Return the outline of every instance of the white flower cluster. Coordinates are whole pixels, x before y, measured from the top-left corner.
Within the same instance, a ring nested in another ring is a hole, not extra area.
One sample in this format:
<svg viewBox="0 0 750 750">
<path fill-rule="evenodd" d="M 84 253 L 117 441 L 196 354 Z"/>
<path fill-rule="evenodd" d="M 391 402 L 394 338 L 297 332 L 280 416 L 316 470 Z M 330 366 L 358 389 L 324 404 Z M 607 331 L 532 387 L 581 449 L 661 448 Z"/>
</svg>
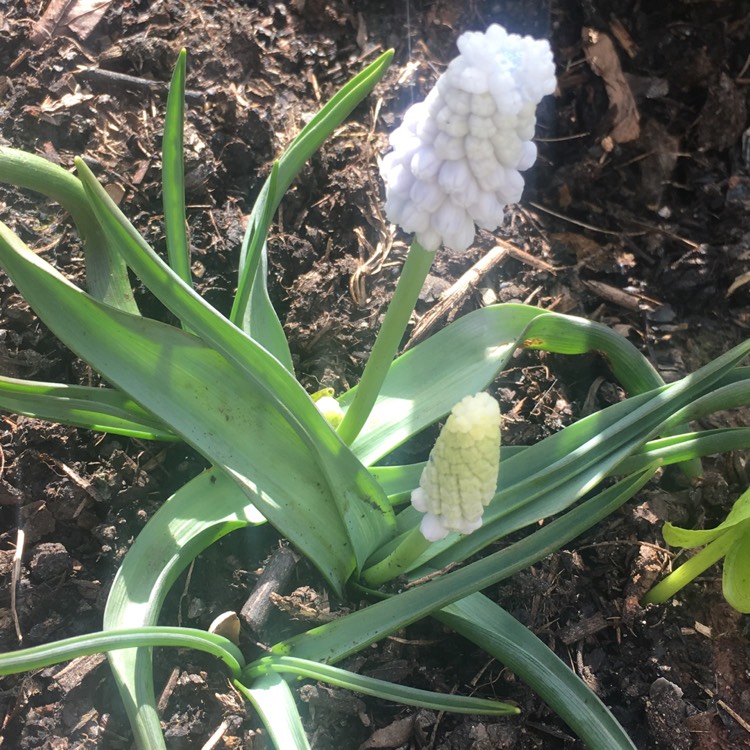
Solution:
<svg viewBox="0 0 750 750">
<path fill-rule="evenodd" d="M 484 509 L 495 494 L 499 469 L 500 447 L 500 410 L 497 401 L 485 392 L 467 396 L 455 405 L 434 446 L 420 479 L 420 486 L 412 492 L 411 501 L 415 509 L 425 514 L 419 526 L 423 536 L 430 541 L 440 540 L 451 531 L 470 534 L 481 526 Z"/>
<path fill-rule="evenodd" d="M 416 239 L 427 251 L 435 251 L 442 244 L 449 250 L 460 252 L 471 246 L 475 232 L 474 221 L 479 227 L 492 231 L 502 224 L 505 206 L 520 199 L 525 182 L 519 172 L 530 168 L 536 159 L 536 146 L 531 140 L 535 130 L 535 112 L 540 99 L 555 90 L 554 64 L 548 42 L 508 33 L 500 25 L 492 24 L 485 33 L 468 32 L 461 35 L 457 43 L 461 54 L 453 60 L 425 100 L 410 107 L 405 114 L 403 124 L 390 135 L 391 151 L 382 159 L 381 174 L 386 184 L 386 217 L 405 231 L 416 234 Z"/>
</svg>

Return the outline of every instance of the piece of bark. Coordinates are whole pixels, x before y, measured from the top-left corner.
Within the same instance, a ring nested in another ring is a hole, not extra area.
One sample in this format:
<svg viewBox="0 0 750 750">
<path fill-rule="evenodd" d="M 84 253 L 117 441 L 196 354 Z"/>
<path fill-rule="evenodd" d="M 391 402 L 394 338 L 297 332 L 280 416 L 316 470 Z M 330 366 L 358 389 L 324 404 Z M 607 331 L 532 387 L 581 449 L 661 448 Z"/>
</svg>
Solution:
<svg viewBox="0 0 750 750">
<path fill-rule="evenodd" d="M 583 283 L 595 294 L 606 301 L 632 311 L 637 312 L 647 312 L 656 310 L 660 307 L 660 303 L 644 296 L 630 293 L 612 286 L 603 282 L 592 280 L 587 280 Z"/>
<path fill-rule="evenodd" d="M 359 746 L 358 750 L 374 750 L 378 749 L 383 750 L 397 748 L 405 745 L 413 735 L 415 716 L 410 716 L 400 719 L 396 719 L 388 725 L 374 731 L 370 737 L 364 743 Z"/>
<path fill-rule="evenodd" d="M 438 301 L 418 322 L 414 327 L 404 349 L 408 349 L 423 339 L 445 318 L 448 324 L 452 321 L 451 311 L 454 317 L 463 303 L 481 280 L 495 267 L 502 264 L 509 255 L 524 263 L 543 271 L 555 272 L 555 267 L 543 261 L 503 240 L 496 240 L 498 244 L 483 256 L 451 286 L 441 295 Z"/>
<path fill-rule="evenodd" d="M 240 616 L 256 635 L 260 635 L 270 614 L 273 604 L 271 597 L 271 593 L 278 593 L 285 588 L 292 574 L 299 557 L 288 547 L 281 547 L 270 558 L 249 597 L 241 609 Z"/>
<path fill-rule="evenodd" d="M 570 645 L 598 632 L 605 629 L 611 625 L 600 611 L 591 616 L 579 622 L 569 625 L 559 632 L 559 637 L 565 645 Z"/>
<path fill-rule="evenodd" d="M 641 610 L 640 600 L 652 586 L 664 568 L 664 554 L 651 545 L 641 545 L 630 575 L 629 581 L 625 591 L 622 615 L 623 624 L 627 627 L 632 627 L 638 614 Z"/>
<path fill-rule="evenodd" d="M 86 677 L 87 677 L 105 661 L 106 657 L 104 654 L 93 654 L 84 656 L 75 659 L 58 671 L 53 674 L 53 678 L 56 684 L 64 694 L 68 694 L 72 690 L 80 685 Z"/>
<path fill-rule="evenodd" d="M 81 68 L 76 71 L 75 76 L 86 82 L 89 86 L 112 90 L 118 88 L 130 88 L 140 92 L 144 90 L 166 97 L 169 89 L 169 83 L 147 79 L 99 68 Z M 185 93 L 185 101 L 200 104 L 205 100 L 205 93 L 187 89 Z"/>
<path fill-rule="evenodd" d="M 113 0 L 52 0 L 43 14 L 32 28 L 30 39 L 35 46 L 40 46 L 49 39 L 61 34 L 72 33 L 85 42 L 101 19 Z"/>
<path fill-rule="evenodd" d="M 612 129 L 608 136 L 616 143 L 626 143 L 637 139 L 640 134 L 640 115 L 629 84 L 623 73 L 619 59 L 611 38 L 606 34 L 586 26 L 582 32 L 583 48 L 587 61 L 594 73 L 602 78 L 608 95 L 612 120 Z"/>
</svg>

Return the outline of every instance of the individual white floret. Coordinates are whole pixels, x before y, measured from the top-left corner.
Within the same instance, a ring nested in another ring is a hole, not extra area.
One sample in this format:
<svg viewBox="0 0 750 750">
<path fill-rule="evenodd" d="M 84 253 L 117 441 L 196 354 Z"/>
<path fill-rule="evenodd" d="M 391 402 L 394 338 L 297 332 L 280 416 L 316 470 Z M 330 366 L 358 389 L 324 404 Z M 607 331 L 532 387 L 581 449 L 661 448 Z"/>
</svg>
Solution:
<svg viewBox="0 0 750 750">
<path fill-rule="evenodd" d="M 495 194 L 500 190 L 504 188 L 507 178 L 505 168 L 499 164 L 493 155 L 491 160 L 487 160 L 486 164 L 497 164 L 497 168 L 482 170 L 481 176 L 477 176 L 478 183 L 482 190 L 489 193 Z M 511 201 L 502 200 L 504 205 L 508 205 Z"/>
<path fill-rule="evenodd" d="M 392 192 L 388 197 L 385 203 L 384 209 L 386 213 L 391 214 L 397 213 L 398 214 L 403 214 L 404 212 L 413 210 L 413 207 L 409 206 L 409 198 L 406 196 Z"/>
<path fill-rule="evenodd" d="M 402 226 L 405 231 L 412 233 L 417 233 L 426 231 L 431 226 L 431 216 L 428 211 L 421 209 L 414 208 L 409 213 L 408 217 L 404 221 Z"/>
<path fill-rule="evenodd" d="M 529 143 L 534 144 L 531 140 L 533 138 L 535 131 L 535 120 L 528 122 L 519 119 L 516 129 L 516 134 L 525 144 Z M 518 167 L 519 171 L 524 171 L 525 168 Z"/>
<path fill-rule="evenodd" d="M 431 227 L 443 237 L 444 244 L 448 247 L 468 247 L 474 236 L 474 226 L 472 217 L 458 204 L 446 199 L 441 207 L 440 211 L 432 216 Z"/>
<path fill-rule="evenodd" d="M 418 124 L 415 132 L 421 140 L 422 146 L 433 143 L 439 131 L 437 124 L 433 118 L 426 118 Z"/>
<path fill-rule="evenodd" d="M 430 112 L 427 100 L 411 105 L 404 113 L 401 125 L 415 133 L 419 123 L 430 117 Z M 436 98 L 438 103 L 440 100 Z"/>
<path fill-rule="evenodd" d="M 423 139 L 410 129 L 401 127 L 394 131 L 389 138 L 390 143 L 401 162 L 407 161 L 423 144 Z"/>
<path fill-rule="evenodd" d="M 471 115 L 471 96 L 470 92 L 446 86 L 446 94 L 445 98 L 441 97 L 440 101 L 445 103 L 451 110 L 460 115 L 467 116 Z"/>
<path fill-rule="evenodd" d="M 439 131 L 453 138 L 463 138 L 469 131 L 469 125 L 467 117 L 454 112 L 447 105 L 440 110 L 435 119 Z"/>
<path fill-rule="evenodd" d="M 456 252 L 466 249 L 474 239 L 474 223 L 491 231 L 502 221 L 503 210 L 494 204 L 515 202 L 520 198 L 523 182 L 519 172 L 532 166 L 537 150 L 531 141 L 535 126 L 535 109 L 540 99 L 555 89 L 554 66 L 548 43 L 508 33 L 499 25 L 491 25 L 486 32 L 468 32 L 459 37 L 458 46 L 461 54 L 452 61 L 424 102 L 413 105 L 405 114 L 403 124 L 391 134 L 390 141 L 393 151 L 382 160 L 381 170 L 386 186 L 386 215 L 391 221 L 416 234 L 416 239 L 425 249 L 434 250 L 441 245 Z"/>
<path fill-rule="evenodd" d="M 418 180 L 413 183 L 409 195 L 409 197 L 415 208 L 427 211 L 431 214 L 437 211 L 445 199 L 445 193 L 437 182 L 425 180 Z"/>
<path fill-rule="evenodd" d="M 446 195 L 456 194 L 462 194 L 471 189 L 474 182 L 468 160 L 455 160 L 445 162 L 440 169 L 438 176 L 438 185 Z"/>
<path fill-rule="evenodd" d="M 417 180 L 430 180 L 438 174 L 443 162 L 437 155 L 433 147 L 429 145 L 423 145 L 412 157 L 410 161 L 410 170 L 413 176 Z M 390 155 L 389 153 L 384 159 Z"/>
<path fill-rule="evenodd" d="M 421 246 L 429 252 L 434 252 L 442 246 L 444 239 L 440 233 L 431 225 L 429 229 L 419 234 Z"/>
<path fill-rule="evenodd" d="M 523 144 L 523 151 L 516 168 L 520 171 L 524 171 L 532 166 L 536 160 L 537 154 L 537 145 L 530 141 L 525 141 Z"/>
<path fill-rule="evenodd" d="M 498 112 L 505 116 L 506 108 L 501 106 L 505 101 L 515 90 L 515 86 L 513 78 L 509 71 L 502 70 L 490 80 L 489 91 L 498 106 Z"/>
<path fill-rule="evenodd" d="M 506 178 L 504 182 L 495 192 L 498 199 L 507 205 L 518 202 L 522 196 L 524 185 L 524 179 L 518 171 L 512 170 L 506 170 Z"/>
<path fill-rule="evenodd" d="M 471 114 L 468 119 L 469 133 L 473 136 L 483 138 L 489 137 L 495 133 L 497 129 L 492 118 L 488 116 L 481 116 L 477 114 Z"/>
<path fill-rule="evenodd" d="M 466 154 L 470 167 L 472 161 L 485 161 L 493 159 L 497 159 L 498 163 L 503 163 L 497 156 L 497 151 L 493 145 L 492 138 L 498 138 L 500 134 L 496 134 L 491 137 L 480 137 L 473 135 L 466 136 L 464 145 Z"/>
<path fill-rule="evenodd" d="M 436 442 L 420 479 L 420 486 L 412 492 L 411 501 L 415 509 L 425 514 L 419 527 L 426 539 L 433 541 L 443 538 L 451 531 L 468 534 L 481 527 L 484 509 L 495 494 L 499 469 L 500 445 L 500 410 L 497 401 L 484 392 L 471 396 L 467 396 L 455 405 Z"/>
<path fill-rule="evenodd" d="M 499 163 L 516 170 L 524 152 L 524 143 L 515 133 L 503 138 L 501 133 L 497 133 L 488 139 L 494 149 L 494 153 Z"/>
<path fill-rule="evenodd" d="M 413 177 L 408 169 L 401 163 L 396 163 L 389 172 L 386 182 L 386 187 L 389 192 L 400 194 L 408 194 L 413 183 Z"/>
<path fill-rule="evenodd" d="M 487 91 L 472 95 L 471 102 L 471 114 L 478 115 L 484 117 L 490 117 L 497 112 L 499 108 L 493 96 Z"/>
<path fill-rule="evenodd" d="M 460 70 L 457 66 L 453 71 L 452 81 L 456 87 L 462 90 L 475 95 L 484 94 L 489 90 L 489 79 L 488 72 L 478 67 L 473 67 L 465 64 Z"/>
<path fill-rule="evenodd" d="M 498 200 L 493 193 L 486 192 L 482 192 L 477 202 L 469 206 L 469 213 L 474 217 L 474 221 L 482 228 L 493 228 L 502 223 L 504 215 L 504 204 Z"/>
<path fill-rule="evenodd" d="M 435 152 L 441 160 L 456 160 L 465 158 L 465 138 L 453 137 L 443 132 L 439 132 L 433 142 Z"/>
</svg>

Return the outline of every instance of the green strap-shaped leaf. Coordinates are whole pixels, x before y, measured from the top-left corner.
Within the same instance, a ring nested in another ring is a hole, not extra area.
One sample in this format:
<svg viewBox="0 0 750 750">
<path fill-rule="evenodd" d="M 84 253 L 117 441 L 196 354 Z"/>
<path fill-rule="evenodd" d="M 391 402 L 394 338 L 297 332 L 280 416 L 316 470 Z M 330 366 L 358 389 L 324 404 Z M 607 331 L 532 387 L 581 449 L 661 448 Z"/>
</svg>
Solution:
<svg viewBox="0 0 750 750">
<path fill-rule="evenodd" d="M 0 408 L 7 411 L 50 421 L 149 440 L 177 440 L 177 436 L 160 420 L 148 412 L 126 395 L 114 389 L 67 385 L 18 379 L 0 376 Z"/>
<path fill-rule="evenodd" d="M 291 373 L 292 361 L 285 335 L 268 296 L 266 280 L 266 240 L 272 219 L 285 193 L 305 163 L 351 112 L 372 90 L 385 73 L 393 57 L 393 51 L 387 51 L 341 88 L 301 131 L 286 150 L 279 161 L 277 180 L 273 181 L 273 173 L 265 183 L 255 203 L 243 242 L 238 277 L 238 292 L 229 318 L 278 358 Z"/>
<path fill-rule="evenodd" d="M 714 529 L 693 530 L 676 527 L 669 523 L 665 524 L 662 532 L 666 542 L 673 546 L 688 548 L 708 545 L 667 576 L 644 597 L 644 603 L 659 603 L 663 602 L 725 556 L 723 571 L 723 592 L 728 603 L 740 612 L 750 613 L 750 489 L 736 501 L 726 519 Z"/>
<path fill-rule="evenodd" d="M 648 442 L 637 452 L 627 458 L 612 471 L 618 474 L 628 474 L 642 469 L 649 463 L 665 466 L 691 459 L 750 448 L 750 428 L 723 428 L 725 429 L 709 430 L 701 433 L 691 432 L 653 440 Z"/>
<path fill-rule="evenodd" d="M 650 470 L 622 480 L 521 540 L 478 561 L 395 596 L 277 644 L 271 649 L 274 654 L 295 656 L 329 663 L 333 663 L 362 649 L 397 629 L 425 617 L 435 610 L 492 585 L 522 570 L 560 548 L 621 506 L 653 476 L 655 469 Z"/>
<path fill-rule="evenodd" d="M 712 529 L 700 530 L 696 530 L 686 529 L 674 526 L 670 523 L 666 523 L 662 530 L 665 541 L 671 546 L 686 548 L 692 548 L 701 546 L 709 543 L 725 534 L 728 529 L 723 525 Z"/>
<path fill-rule="evenodd" d="M 270 672 L 257 679 L 250 688 L 239 681 L 235 681 L 234 685 L 252 704 L 262 719 L 276 750 L 310 750 L 300 716 L 291 689 L 282 676 L 275 672 Z"/>
<path fill-rule="evenodd" d="M 202 551 L 232 530 L 264 522 L 263 516 L 248 502 L 245 492 L 222 472 L 213 469 L 203 473 L 185 485 L 165 502 L 137 537 L 119 569 L 111 588 L 105 610 L 103 627 L 105 631 L 131 626 L 151 626 L 157 623 L 163 602 L 173 583 L 182 572 Z M 151 651 L 144 648 L 132 648 L 109 653 L 109 661 L 139 747 L 157 750 L 164 746 L 154 690 Z"/>
<path fill-rule="evenodd" d="M 409 493 L 419 485 L 419 481 L 426 462 L 425 461 L 412 464 L 381 466 L 370 466 L 369 470 L 381 485 L 393 503 L 394 496 Z"/>
<path fill-rule="evenodd" d="M 750 522 L 746 521 L 742 522 L 741 529 L 735 542 L 729 549 L 724 560 L 722 584 L 724 597 L 731 606 L 738 611 L 745 614 L 750 614 Z"/>
<path fill-rule="evenodd" d="M 654 604 L 662 603 L 722 559 L 727 554 L 738 538 L 738 528 L 734 527 L 715 539 L 695 555 L 691 557 L 650 590 L 642 599 L 642 604 Z"/>
<path fill-rule="evenodd" d="M 667 523 L 663 530 L 664 539 L 669 545 L 686 548 L 697 547 L 708 543 L 721 536 L 734 527 L 747 522 L 750 518 L 750 489 L 740 496 L 723 522 L 714 528 L 702 530 L 693 530 L 677 527 Z"/>
<path fill-rule="evenodd" d="M 267 236 L 278 205 L 268 197 L 276 194 L 279 176 L 279 162 L 275 161 L 269 176 L 251 214 L 241 253 L 238 285 L 229 319 L 264 347 L 266 339 L 275 342 L 277 332 L 271 329 L 276 325 L 281 326 L 268 296 L 266 281 L 267 262 L 266 247 Z M 257 322 L 253 319 L 251 294 L 256 285 L 261 285 L 266 295 L 255 300 L 256 305 L 262 299 L 268 303 L 259 306 L 260 318 Z M 281 347 L 283 362 L 289 371 L 293 372 L 291 356 L 282 328 L 284 343 Z"/>
<path fill-rule="evenodd" d="M 240 368 L 195 336 L 153 320 L 127 314 L 91 299 L 31 251 L 6 227 L 0 224 L 0 262 L 41 319 L 67 345 L 117 387 L 160 418 L 243 488 L 249 500 L 318 566 L 334 587 L 340 589 L 355 567 L 355 558 L 345 530 L 314 455 L 279 413 L 277 402 Z"/>
<path fill-rule="evenodd" d="M 266 348 L 273 354 L 290 373 L 294 373 L 291 355 L 285 333 L 271 302 L 267 286 L 267 248 L 266 239 L 277 204 L 266 198 L 270 195 L 275 195 L 277 190 L 279 167 L 279 162 L 275 162 L 269 177 L 254 210 L 251 220 L 255 217 L 259 223 L 256 231 L 252 232 L 248 229 L 245 238 L 245 243 L 249 238 L 250 243 L 247 247 L 243 244 L 242 257 L 248 258 L 248 262 L 239 276 L 239 283 L 229 320 L 235 323 L 252 338 Z M 254 275 L 249 274 L 254 268 Z"/>
<path fill-rule="evenodd" d="M 0 655 L 0 675 L 5 675 L 40 669 L 72 659 L 97 653 L 110 652 L 136 647 L 141 648 L 164 647 L 188 648 L 208 653 L 223 661 L 231 671 L 233 677 L 238 678 L 245 664 L 244 656 L 234 644 L 223 636 L 192 628 L 153 626 L 140 628 L 125 628 L 105 632 L 93 633 L 60 640 L 51 643 Z"/>
<path fill-rule="evenodd" d="M 139 314 L 132 292 L 125 263 L 117 253 L 109 252 L 101 229 L 91 209 L 80 181 L 61 167 L 33 154 L 0 146 L 0 181 L 5 182 L 40 193 L 58 202 L 72 217 L 83 240 L 85 252 L 87 289 L 94 298 L 125 311 Z"/>
<path fill-rule="evenodd" d="M 247 666 L 243 672 L 242 681 L 254 679 L 271 671 L 291 675 L 318 680 L 335 686 L 407 705 L 422 707 L 438 711 L 448 711 L 467 714 L 479 714 L 499 716 L 519 714 L 519 709 L 515 706 L 497 701 L 417 689 L 370 677 L 310 660 L 284 656 L 270 656 L 261 659 Z"/>
<path fill-rule="evenodd" d="M 651 365 L 634 346 L 606 326 L 581 319 L 552 313 L 528 305 L 504 304 L 484 308 L 468 314 L 397 358 L 392 365 L 375 406 L 362 431 L 352 445 L 352 450 L 367 466 L 386 455 L 406 440 L 445 415 L 462 398 L 484 389 L 507 364 L 516 349 L 523 346 L 570 354 L 598 351 L 606 357 L 620 383 L 632 394 L 642 393 L 664 384 Z M 353 398 L 356 387 L 339 398 L 344 410 Z"/>
<path fill-rule="evenodd" d="M 162 194 L 165 223 L 165 230 L 169 263 L 174 272 L 188 285 L 192 285 L 192 276 L 190 262 L 190 253 L 186 225 L 183 140 L 184 130 L 184 100 L 186 69 L 186 52 L 183 48 L 179 54 L 170 85 L 166 108 L 162 150 Z"/>
<path fill-rule="evenodd" d="M 572 729 L 590 750 L 636 750 L 635 746 L 615 718 L 594 692 L 561 660 L 527 628 L 496 604 L 481 594 L 474 594 L 443 609 L 435 614 L 436 618 L 475 643 L 515 673 L 539 695 Z"/>
<path fill-rule="evenodd" d="M 268 267 L 267 252 L 267 246 L 264 242 L 260 255 L 260 260 L 252 287 L 249 294 L 249 305 L 246 309 L 246 315 L 243 321 L 243 329 L 277 358 L 280 362 L 290 373 L 294 373 L 292 358 L 285 332 L 271 301 L 267 286 Z"/>
<path fill-rule="evenodd" d="M 374 549 L 392 534 L 395 523 L 393 513 L 381 489 L 352 453 L 343 445 L 300 385 L 282 365 L 264 349 L 221 315 L 190 288 L 163 262 L 112 201 L 82 161 L 77 159 L 77 166 L 94 211 L 110 242 L 144 283 L 183 323 L 244 376 L 257 397 L 265 400 L 267 409 L 273 409 L 305 444 L 320 468 L 346 528 L 359 568 Z"/>
</svg>

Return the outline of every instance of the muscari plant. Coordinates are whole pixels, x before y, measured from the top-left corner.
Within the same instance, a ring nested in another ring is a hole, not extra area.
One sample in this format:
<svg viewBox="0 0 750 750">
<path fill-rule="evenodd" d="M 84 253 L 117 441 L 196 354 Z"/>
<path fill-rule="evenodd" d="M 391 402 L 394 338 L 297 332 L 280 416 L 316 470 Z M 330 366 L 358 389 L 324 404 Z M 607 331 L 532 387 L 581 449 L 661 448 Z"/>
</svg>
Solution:
<svg viewBox="0 0 750 750">
<path fill-rule="evenodd" d="M 750 371 L 739 366 L 750 345 L 741 345 L 669 386 L 633 345 L 603 325 L 520 304 L 495 305 L 472 312 L 394 359 L 434 252 L 462 250 L 473 241 L 474 224 L 495 229 L 507 202 L 518 199 L 524 182 L 518 172 L 532 164 L 536 101 L 555 86 L 549 45 L 509 35 L 495 25 L 484 34 L 465 34 L 458 43 L 461 50 L 426 101 L 413 107 L 391 139 L 394 153 L 383 160 L 388 216 L 416 236 L 359 385 L 335 398 L 321 393 L 314 402 L 295 379 L 289 348 L 265 287 L 267 239 L 275 210 L 305 161 L 379 81 L 393 57 L 387 52 L 343 87 L 301 132 L 275 164 L 255 203 L 241 251 L 236 295 L 228 317 L 211 307 L 192 288 L 185 220 L 182 148 L 185 54 L 179 56 L 167 103 L 162 162 L 167 261 L 162 260 L 108 196 L 82 160 L 76 160 L 77 177 L 31 154 L 0 147 L 0 180 L 50 196 L 71 213 L 84 242 L 87 290 L 80 289 L 29 248 L 6 225 L 0 225 L 0 264 L 42 321 L 109 384 L 101 388 L 0 378 L 0 407 L 8 411 L 142 439 L 184 440 L 212 465 L 168 498 L 138 536 L 113 581 L 101 632 L 0 655 L 0 675 L 32 669 L 97 651 L 106 651 L 139 748 L 164 748 L 152 677 L 152 646 L 175 646 L 209 651 L 226 664 L 233 684 L 255 706 L 278 749 L 309 747 L 287 678 L 308 677 L 417 706 L 498 715 L 517 712 L 513 706 L 493 701 L 431 693 L 364 677 L 332 665 L 410 623 L 431 615 L 481 647 L 533 687 L 591 749 L 635 747 L 600 699 L 529 630 L 481 592 L 557 550 L 624 504 L 665 465 L 678 462 L 691 477 L 700 472 L 699 456 L 750 446 L 750 430 L 741 428 L 692 432 L 685 425 L 706 413 L 750 402 Z M 269 522 L 314 564 L 339 596 L 351 585 L 374 601 L 367 607 L 273 645 L 268 653 L 249 662 L 239 648 L 221 636 L 189 628 L 156 625 L 169 586 L 201 551 L 234 529 Z M 600 351 L 629 396 L 530 447 L 504 447 L 498 473 L 498 407 L 484 392 L 519 347 L 569 354 Z M 427 463 L 383 466 L 381 459 L 453 411 Z M 173 326 L 139 315 L 128 281 L 129 268 L 180 322 Z M 509 533 L 531 526 L 536 530 L 498 550 L 486 551 Z M 441 576 L 434 573 L 479 555 L 475 560 Z M 396 577 L 408 586 L 379 588 Z"/>
</svg>

